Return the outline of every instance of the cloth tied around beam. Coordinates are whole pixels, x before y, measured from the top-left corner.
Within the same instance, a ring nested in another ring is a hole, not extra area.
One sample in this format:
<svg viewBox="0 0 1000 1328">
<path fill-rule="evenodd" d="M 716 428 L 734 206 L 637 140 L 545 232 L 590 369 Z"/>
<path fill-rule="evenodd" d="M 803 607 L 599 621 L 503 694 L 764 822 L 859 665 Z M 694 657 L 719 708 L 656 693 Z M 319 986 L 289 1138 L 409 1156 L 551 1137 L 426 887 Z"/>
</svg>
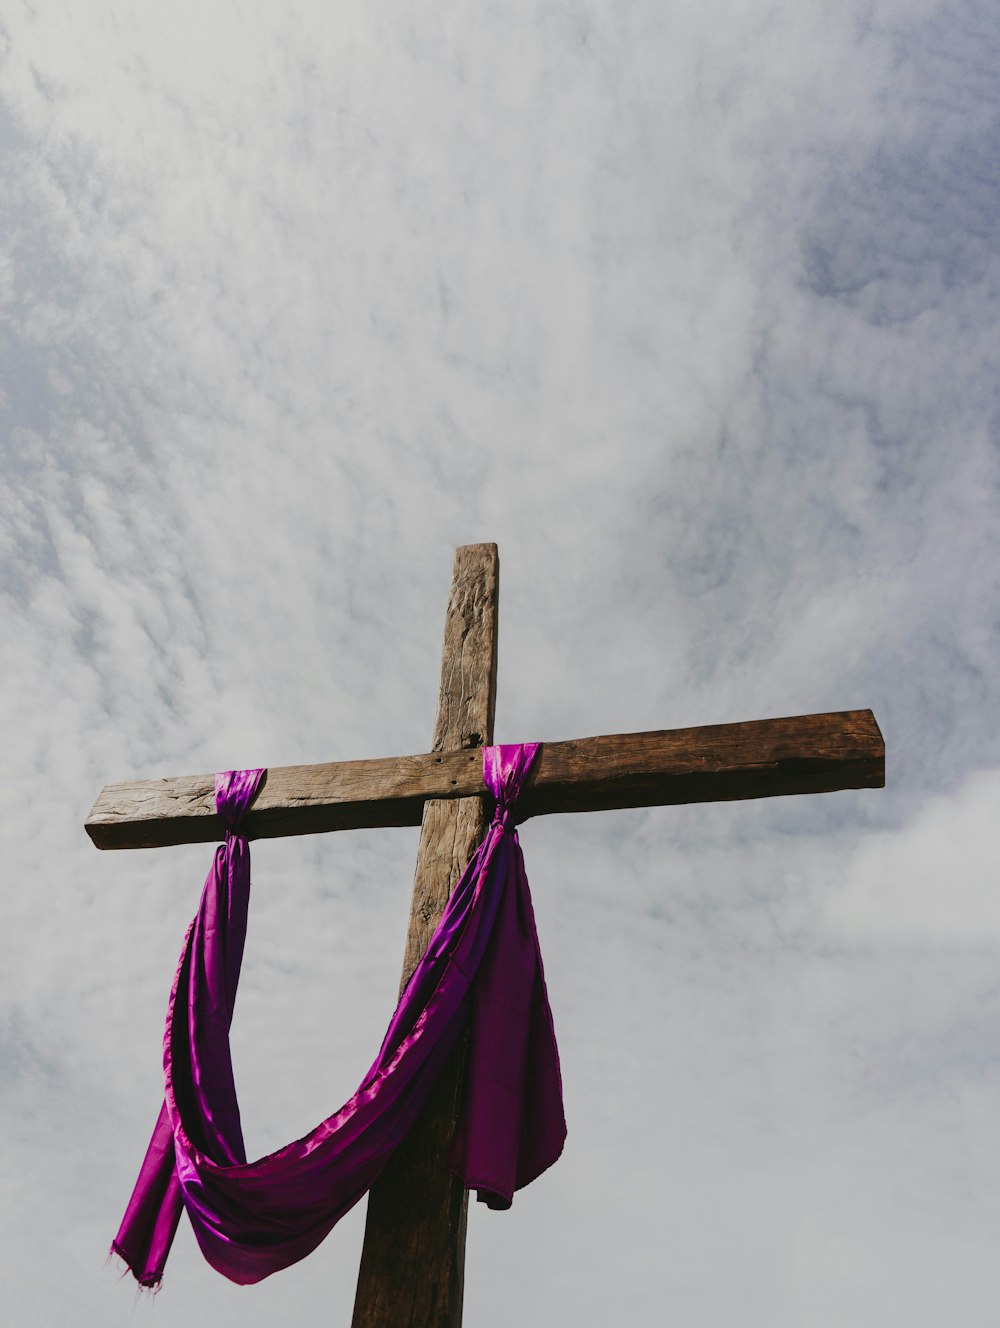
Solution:
<svg viewBox="0 0 1000 1328">
<path fill-rule="evenodd" d="M 425 953 L 405 987 L 376 1060 L 349 1101 L 302 1138 L 251 1164 L 246 1158 L 228 1040 L 246 934 L 250 884 L 250 852 L 240 821 L 263 783 L 264 770 L 230 772 L 216 777 L 216 805 L 227 831 L 224 844 L 217 847 L 198 911 L 188 930 L 168 1003 L 164 1045 L 164 1100 L 137 1182 L 112 1250 L 122 1257 L 141 1286 L 158 1286 L 182 1210 L 186 1209 L 201 1250 L 212 1266 L 235 1283 L 252 1284 L 308 1255 L 370 1187 L 419 1115 L 464 1026 L 470 1026 L 466 1097 L 448 1157 L 449 1168 L 491 1208 L 509 1208 L 514 1194 L 559 1158 L 566 1135 L 559 1062 L 527 879 L 515 828 L 517 799 L 540 744 L 483 748 L 484 783 L 494 799 L 495 813 L 487 834 L 458 881 Z"/>
</svg>

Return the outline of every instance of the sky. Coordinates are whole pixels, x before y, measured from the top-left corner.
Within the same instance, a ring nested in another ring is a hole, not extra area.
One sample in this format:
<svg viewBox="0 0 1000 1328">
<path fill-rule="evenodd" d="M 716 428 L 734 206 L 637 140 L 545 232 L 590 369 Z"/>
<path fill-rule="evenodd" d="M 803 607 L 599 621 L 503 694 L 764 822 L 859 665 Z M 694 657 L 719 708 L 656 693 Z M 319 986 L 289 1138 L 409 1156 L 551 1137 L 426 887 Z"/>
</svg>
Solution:
<svg viewBox="0 0 1000 1328">
<path fill-rule="evenodd" d="M 993 1328 L 1000 1318 L 1000 891 L 997 886 L 1000 407 L 1000 13 L 986 0 L 777 0 L 773 3 L 519 0 L 499 8 L 417 3 L 9 4 L 0 22 L 0 560 L 3 566 L 0 1037 L 0 1304 L 24 1328 L 349 1323 L 365 1214 L 359 1206 L 305 1262 L 253 1288 L 235 1288 L 205 1265 L 184 1223 L 154 1302 L 105 1261 L 162 1096 L 161 1029 L 176 958 L 211 857 L 208 845 L 99 855 L 82 826 L 101 785 L 133 778 L 424 752 L 433 731 L 442 625 L 454 547 L 495 540 L 502 560 L 496 741 L 549 740 L 870 706 L 888 742 L 886 790 L 538 819 L 521 830 L 561 1054 L 569 1134 L 564 1157 L 502 1213 L 470 1213 L 465 1322 L 755 1328 Z M 401 960 L 418 832 L 404 828 L 256 844 L 250 929 L 233 1039 L 248 1150 L 258 1156 L 305 1132 L 352 1094 L 389 1022 Z"/>
</svg>

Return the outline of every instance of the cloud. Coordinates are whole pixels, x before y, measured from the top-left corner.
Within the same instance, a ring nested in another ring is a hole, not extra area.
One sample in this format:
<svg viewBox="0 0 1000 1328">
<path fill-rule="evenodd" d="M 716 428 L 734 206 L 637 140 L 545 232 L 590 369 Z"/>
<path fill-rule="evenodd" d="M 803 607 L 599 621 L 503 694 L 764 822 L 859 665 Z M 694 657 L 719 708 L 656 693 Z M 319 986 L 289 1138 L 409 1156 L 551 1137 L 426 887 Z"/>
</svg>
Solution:
<svg viewBox="0 0 1000 1328">
<path fill-rule="evenodd" d="M 891 832 L 875 832 L 864 837 L 846 865 L 842 886 L 828 899 L 826 921 L 836 932 L 859 943 L 982 946 L 993 948 L 1000 939 L 1000 899 L 997 888 L 1000 854 L 994 829 L 1000 798 L 1000 771 L 986 770 L 969 777 L 952 795 L 929 798 L 908 824 Z"/>
<path fill-rule="evenodd" d="M 778 1325 L 996 1320 L 988 1245 L 998 1230 L 990 1141 L 997 1108 L 991 825 L 997 785 L 997 327 L 996 14 L 986 2 L 682 6 L 638 2 L 451 12 L 427 5 L 288 6 L 11 9 L 0 37 L 0 351 L 3 765 L 17 811 L 3 822 L 6 1061 L 0 1113 L 11 1138 L 5 1218 L 22 1319 L 66 1321 L 51 1265 L 76 1267 L 81 1321 L 107 1325 L 134 1313 L 98 1268 L 156 1104 L 164 994 L 207 861 L 201 848 L 98 857 L 82 837 L 81 818 L 106 779 L 422 750 L 432 729 L 441 623 L 454 544 L 495 538 L 503 559 L 498 738 L 548 739 L 871 705 L 890 746 L 886 791 L 541 822 L 524 833 L 571 1094 L 571 1155 L 501 1223 L 473 1215 L 468 1318 L 654 1322 L 666 1298 L 692 1326 L 728 1318 Z M 269 1148 L 344 1098 L 379 1037 L 395 989 L 414 848 L 408 833 L 261 844 L 236 1046 L 250 1138 Z M 352 1227 L 282 1282 L 235 1299 L 182 1242 L 156 1317 L 244 1324 L 349 1307 L 360 1231 Z M 61 1257 L 41 1259 L 33 1233 L 45 1225 Z"/>
</svg>

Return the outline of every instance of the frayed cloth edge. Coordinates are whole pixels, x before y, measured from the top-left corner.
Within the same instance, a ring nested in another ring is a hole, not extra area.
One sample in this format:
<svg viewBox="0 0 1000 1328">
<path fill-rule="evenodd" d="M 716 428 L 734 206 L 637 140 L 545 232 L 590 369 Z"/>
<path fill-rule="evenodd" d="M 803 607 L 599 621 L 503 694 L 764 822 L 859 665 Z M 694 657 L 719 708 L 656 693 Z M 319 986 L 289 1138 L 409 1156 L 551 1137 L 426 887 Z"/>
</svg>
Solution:
<svg viewBox="0 0 1000 1328">
<path fill-rule="evenodd" d="M 138 1293 L 146 1292 L 151 1295 L 157 1294 L 162 1286 L 162 1273 L 156 1274 L 145 1273 L 141 1275 L 135 1272 L 127 1255 L 119 1244 L 113 1241 L 109 1249 L 105 1264 L 117 1261 L 121 1266 L 121 1279 L 128 1275 L 134 1276 L 137 1286 Z"/>
</svg>

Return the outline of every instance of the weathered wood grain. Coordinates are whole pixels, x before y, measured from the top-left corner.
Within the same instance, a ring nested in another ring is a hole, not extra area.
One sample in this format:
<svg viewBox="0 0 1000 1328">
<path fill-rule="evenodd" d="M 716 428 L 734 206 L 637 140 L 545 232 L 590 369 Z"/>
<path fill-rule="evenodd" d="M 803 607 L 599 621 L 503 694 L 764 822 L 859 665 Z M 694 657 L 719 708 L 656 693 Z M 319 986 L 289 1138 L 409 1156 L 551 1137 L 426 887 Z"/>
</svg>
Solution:
<svg viewBox="0 0 1000 1328">
<path fill-rule="evenodd" d="M 610 735 L 545 744 L 520 801 L 525 815 L 766 797 L 884 786 L 884 742 L 871 710 L 859 710 L 622 735 Z M 435 751 L 423 755 L 271 769 L 244 826 L 251 837 L 262 838 L 365 827 L 419 824 L 427 800 L 468 798 L 483 793 L 479 745 L 488 735 L 485 719 L 461 721 L 456 695 L 476 695 L 494 684 L 473 662 L 476 635 L 458 636 L 447 689 L 443 678 Z M 86 830 L 98 848 L 141 848 L 221 839 L 223 831 L 214 811 L 213 776 L 200 775 L 105 786 L 86 821 Z M 453 729 L 442 727 L 440 715 L 454 711 Z M 444 734 L 457 733 L 456 749 L 448 749 Z"/>
<path fill-rule="evenodd" d="M 465 1046 L 464 1040 L 444 1071 L 424 1112 L 371 1190 L 352 1328 L 459 1328 L 462 1319 L 465 1239 L 468 1197 L 463 1185 L 447 1171 L 445 1160 L 458 1118 L 464 1074 Z M 457 549 L 446 619 L 438 712 L 433 741 L 436 754 L 459 748 L 465 765 L 481 771 L 480 746 L 492 741 L 496 684 L 498 561 L 496 545 L 475 545 Z M 481 779 L 463 781 L 463 795 L 425 801 L 401 983 L 401 990 L 425 951 L 453 887 L 484 833 L 485 820 Z"/>
</svg>

